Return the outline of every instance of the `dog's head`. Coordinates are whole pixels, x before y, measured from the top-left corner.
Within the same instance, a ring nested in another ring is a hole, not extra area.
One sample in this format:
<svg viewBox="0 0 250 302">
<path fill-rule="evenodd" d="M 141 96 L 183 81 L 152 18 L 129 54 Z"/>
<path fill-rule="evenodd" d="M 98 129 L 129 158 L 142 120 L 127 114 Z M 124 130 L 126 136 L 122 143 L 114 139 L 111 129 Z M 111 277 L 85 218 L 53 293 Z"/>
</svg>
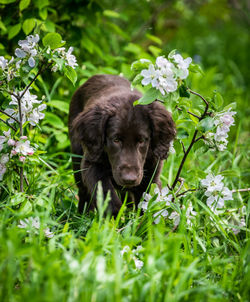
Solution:
<svg viewBox="0 0 250 302">
<path fill-rule="evenodd" d="M 167 157 L 169 146 L 175 135 L 175 126 L 170 114 L 160 103 L 156 102 L 149 105 L 141 105 L 133 106 L 133 102 L 138 99 L 138 95 L 134 95 L 125 100 L 121 97 L 118 99 L 111 99 L 107 104 L 99 104 L 79 114 L 74 121 L 72 127 L 74 135 L 73 139 L 81 140 L 84 150 L 86 160 L 93 162 L 99 162 L 105 153 L 112 169 L 112 174 L 115 181 L 118 185 L 128 187 L 133 187 L 140 184 L 143 177 L 143 170 L 145 162 L 149 156 L 159 159 L 163 159 Z"/>
</svg>

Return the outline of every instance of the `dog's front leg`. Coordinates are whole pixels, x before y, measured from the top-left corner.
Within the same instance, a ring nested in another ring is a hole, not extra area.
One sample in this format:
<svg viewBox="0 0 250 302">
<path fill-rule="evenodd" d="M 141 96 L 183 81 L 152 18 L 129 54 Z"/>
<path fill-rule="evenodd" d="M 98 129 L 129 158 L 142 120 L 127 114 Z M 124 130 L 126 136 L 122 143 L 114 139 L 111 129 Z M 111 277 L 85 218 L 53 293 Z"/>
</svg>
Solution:
<svg viewBox="0 0 250 302">
<path fill-rule="evenodd" d="M 109 191 L 110 191 L 111 199 L 108 206 L 108 211 L 110 211 L 113 215 L 117 215 L 121 207 L 122 203 L 120 199 L 118 197 L 113 186 L 109 175 L 107 169 L 100 164 L 96 163 L 90 163 L 83 161 L 82 162 L 81 166 L 82 174 L 82 179 L 83 183 L 87 189 L 89 194 L 91 195 L 93 200 L 92 200 L 96 207 L 96 188 L 98 181 L 101 181 L 104 195 L 105 198 L 108 192 Z"/>
</svg>

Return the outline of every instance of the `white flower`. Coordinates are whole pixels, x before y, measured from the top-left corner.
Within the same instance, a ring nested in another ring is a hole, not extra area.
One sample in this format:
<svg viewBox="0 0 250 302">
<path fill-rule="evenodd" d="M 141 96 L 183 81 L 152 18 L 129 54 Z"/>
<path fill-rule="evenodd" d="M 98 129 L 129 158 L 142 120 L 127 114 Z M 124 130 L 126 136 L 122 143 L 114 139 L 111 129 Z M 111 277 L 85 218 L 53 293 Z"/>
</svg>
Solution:
<svg viewBox="0 0 250 302">
<path fill-rule="evenodd" d="M 135 257 L 133 257 L 134 262 L 136 267 L 136 269 L 140 270 L 143 266 L 144 264 L 144 262 Z"/>
<path fill-rule="evenodd" d="M 223 183 L 220 181 L 222 181 L 224 177 L 220 175 L 214 176 L 212 174 L 208 174 L 206 178 L 202 180 L 201 179 L 201 184 L 206 187 L 207 187 L 207 191 L 210 192 L 218 191 L 222 190 L 223 186 Z"/>
<path fill-rule="evenodd" d="M 31 125 L 34 126 L 37 124 L 38 124 L 39 120 L 43 119 L 45 116 L 45 114 L 40 111 L 42 111 L 46 109 L 46 105 L 44 104 L 39 105 L 37 108 L 36 108 L 29 114 L 29 118 L 28 119 Z"/>
<path fill-rule="evenodd" d="M 122 257 L 124 254 L 124 253 L 128 253 L 130 249 L 129 246 L 125 245 L 127 246 L 124 246 L 124 247 L 121 251 L 120 253 Z"/>
<path fill-rule="evenodd" d="M 2 180 L 4 175 L 6 171 L 6 166 L 4 164 L 0 163 L 0 182 Z"/>
<path fill-rule="evenodd" d="M 173 145 L 173 143 L 175 142 L 171 141 L 169 147 L 169 151 L 171 154 L 175 154 L 176 152 Z"/>
<path fill-rule="evenodd" d="M 30 217 L 28 218 L 23 219 L 25 220 L 20 220 L 19 223 L 18 228 L 33 228 L 39 230 L 40 228 L 40 222 L 39 217 Z M 30 230 L 26 231 L 29 232 L 29 231 Z M 35 233 L 37 233 L 36 231 Z"/>
<path fill-rule="evenodd" d="M 18 43 L 18 44 L 21 48 L 22 49 L 18 48 L 15 51 L 15 55 L 19 58 L 24 58 L 27 56 L 29 57 L 28 62 L 29 65 L 32 69 L 35 65 L 35 61 L 33 57 L 37 55 L 37 51 L 35 48 L 39 40 L 40 39 L 38 34 L 34 35 L 36 36 L 31 35 L 26 37 L 26 40 L 20 40 Z M 18 64 L 20 67 L 20 63 Z M 17 61 L 19 62 L 21 61 Z"/>
<path fill-rule="evenodd" d="M 74 47 L 70 47 L 67 52 L 66 55 L 66 61 L 67 59 L 66 65 L 68 65 L 72 67 L 73 69 L 77 66 L 78 66 L 76 59 L 76 58 L 73 54 L 72 56 L 73 48 Z"/>
<path fill-rule="evenodd" d="M 179 74 L 180 79 L 186 79 L 189 73 L 188 69 L 190 64 L 191 64 L 192 60 L 190 57 L 183 59 L 183 57 L 179 54 L 175 54 L 177 55 L 173 55 L 173 58 L 177 64 L 179 70 Z"/>
<path fill-rule="evenodd" d="M 167 206 L 171 204 L 169 203 L 172 199 L 172 194 L 169 194 L 169 190 L 168 187 L 164 187 L 164 188 L 160 190 L 159 187 L 157 187 L 154 189 L 154 193 L 157 194 L 157 198 L 156 201 L 158 202 L 165 201 Z"/>
<path fill-rule="evenodd" d="M 187 209 L 186 213 L 187 223 L 188 225 L 192 225 L 192 221 L 191 220 L 195 218 L 193 217 L 197 215 L 197 212 L 193 210 L 193 207 L 191 202 L 190 202 Z"/>
<path fill-rule="evenodd" d="M 156 70 L 155 69 L 153 64 L 150 64 L 148 68 L 149 69 L 143 69 L 141 72 L 142 77 L 143 75 L 142 85 L 146 86 L 147 85 L 151 84 L 153 88 L 158 86 L 158 82 L 159 72 Z"/>
<path fill-rule="evenodd" d="M 3 154 L 0 159 L 0 163 L 2 164 L 6 164 L 9 160 L 9 155 L 7 154 Z"/>
<path fill-rule="evenodd" d="M 51 229 L 47 228 L 45 230 L 44 228 L 44 233 L 47 238 L 51 238 L 54 237 L 54 233 L 49 230 Z"/>
<path fill-rule="evenodd" d="M 0 56 L 0 68 L 4 70 L 8 65 L 8 60 L 6 59 L 2 56 Z"/>
<path fill-rule="evenodd" d="M 61 47 L 54 50 L 53 53 L 57 53 L 62 59 L 66 60 L 66 61 L 65 65 L 72 66 L 70 67 L 75 68 L 77 66 L 78 66 L 76 59 L 76 57 L 72 54 L 73 50 L 73 47 L 70 47 L 67 52 L 66 52 L 64 47 Z M 59 67 L 56 63 L 52 68 L 52 71 L 57 71 Z"/>
<path fill-rule="evenodd" d="M 161 210 L 157 212 L 152 216 L 157 218 L 154 220 L 155 225 L 156 224 L 159 224 L 161 217 L 166 218 L 168 215 L 168 211 L 164 209 L 162 210 Z"/>
<path fill-rule="evenodd" d="M 173 77 L 173 76 L 166 77 L 164 74 L 161 74 L 159 77 L 158 82 L 159 80 L 158 88 L 163 96 L 164 94 L 165 96 L 165 92 L 168 93 L 176 91 L 178 86 L 177 82 Z"/>
<path fill-rule="evenodd" d="M 21 154 L 25 156 L 29 155 L 33 155 L 34 153 L 34 149 L 30 146 L 30 142 L 29 140 L 23 141 L 21 140 L 17 142 L 15 148 L 12 150 L 15 152 Z"/>
<path fill-rule="evenodd" d="M 174 226 L 177 227 L 179 225 L 180 221 L 180 214 L 175 211 L 173 211 L 169 217 L 169 219 L 173 219 Z"/>
<path fill-rule="evenodd" d="M 246 227 L 246 223 L 244 218 L 241 218 L 239 222 L 238 220 L 238 224 L 236 221 L 238 227 Z M 239 228 L 232 228 L 233 233 L 236 235 L 241 231 Z M 236 225 L 235 223 L 234 225 Z"/>
</svg>

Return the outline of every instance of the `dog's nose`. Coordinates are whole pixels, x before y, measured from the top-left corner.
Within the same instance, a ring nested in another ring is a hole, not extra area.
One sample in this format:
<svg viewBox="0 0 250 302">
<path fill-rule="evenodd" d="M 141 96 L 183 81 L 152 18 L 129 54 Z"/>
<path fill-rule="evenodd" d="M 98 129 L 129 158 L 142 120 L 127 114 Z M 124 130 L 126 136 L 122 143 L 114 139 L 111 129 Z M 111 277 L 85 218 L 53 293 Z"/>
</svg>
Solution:
<svg viewBox="0 0 250 302">
<path fill-rule="evenodd" d="M 124 173 L 121 178 L 121 179 L 125 186 L 126 185 L 132 185 L 136 183 L 137 181 L 137 174 L 133 172 L 126 172 L 128 173 Z"/>
</svg>

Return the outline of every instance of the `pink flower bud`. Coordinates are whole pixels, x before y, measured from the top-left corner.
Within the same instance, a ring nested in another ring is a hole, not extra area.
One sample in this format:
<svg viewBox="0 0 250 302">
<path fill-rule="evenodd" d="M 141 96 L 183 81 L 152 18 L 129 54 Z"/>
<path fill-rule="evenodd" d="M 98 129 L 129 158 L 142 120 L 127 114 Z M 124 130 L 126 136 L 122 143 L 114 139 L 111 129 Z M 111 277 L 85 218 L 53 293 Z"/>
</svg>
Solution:
<svg viewBox="0 0 250 302">
<path fill-rule="evenodd" d="M 34 151 L 29 152 L 27 154 L 31 156 L 32 155 L 34 154 Z"/>
<path fill-rule="evenodd" d="M 25 140 L 29 137 L 26 136 L 21 136 L 20 139 Z"/>
<path fill-rule="evenodd" d="M 26 156 L 20 156 L 19 159 L 21 162 L 24 162 L 26 158 L 24 157 Z"/>
<path fill-rule="evenodd" d="M 17 154 L 18 153 L 14 150 L 11 150 L 11 154 L 12 156 Z"/>
</svg>

